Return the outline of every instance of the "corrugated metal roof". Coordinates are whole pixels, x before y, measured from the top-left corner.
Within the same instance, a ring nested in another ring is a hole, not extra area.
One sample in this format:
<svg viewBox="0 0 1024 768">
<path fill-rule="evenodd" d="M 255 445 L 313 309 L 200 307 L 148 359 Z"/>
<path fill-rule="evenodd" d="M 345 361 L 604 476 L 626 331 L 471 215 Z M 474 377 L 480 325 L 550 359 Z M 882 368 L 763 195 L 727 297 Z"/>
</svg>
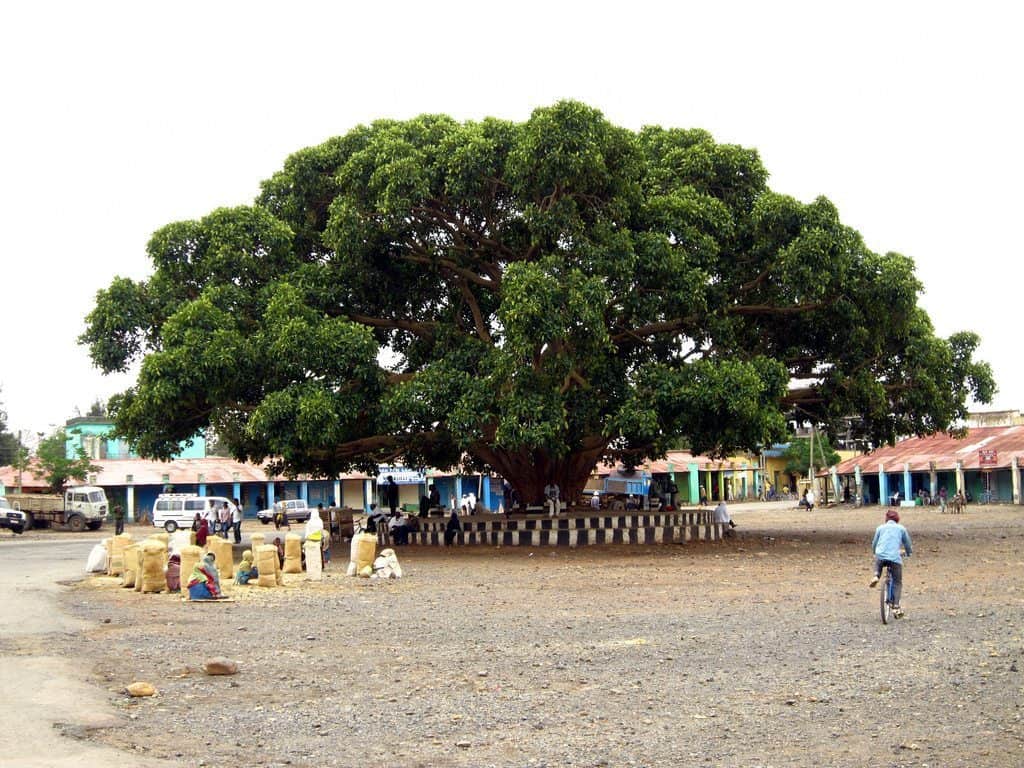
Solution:
<svg viewBox="0 0 1024 768">
<path fill-rule="evenodd" d="M 982 427 L 969 429 L 965 437 L 960 439 L 954 438 L 945 433 L 939 433 L 926 437 L 905 439 L 892 446 L 883 447 L 870 453 L 843 461 L 835 468 L 839 474 L 852 474 L 858 464 L 862 473 L 873 474 L 878 473 L 880 464 L 888 472 L 903 471 L 906 464 L 911 471 L 930 471 L 933 462 L 936 470 L 955 470 L 959 461 L 965 470 L 981 469 L 979 451 L 983 449 L 996 451 L 996 468 L 1009 468 L 1016 457 L 1019 465 L 1024 466 L 1024 426 Z"/>
<path fill-rule="evenodd" d="M 695 463 L 699 469 L 716 470 L 743 470 L 746 463 L 746 469 L 758 469 L 758 463 L 756 458 L 749 458 L 745 459 L 734 457 L 722 460 L 713 458 L 703 455 L 695 455 L 685 451 L 669 451 L 665 458 L 642 463 L 635 468 L 638 472 L 647 472 L 651 474 L 666 474 L 674 471 L 679 472 L 686 471 L 688 464 Z M 598 476 L 604 476 L 621 473 L 625 466 L 620 463 L 612 467 L 602 464 L 598 464 L 595 471 Z"/>
<path fill-rule="evenodd" d="M 22 489 L 28 491 L 35 491 L 48 489 L 49 485 L 45 479 L 43 470 L 39 468 L 38 464 L 34 458 L 30 462 L 29 468 L 22 473 Z M 18 473 L 16 469 L 10 466 L 0 467 L 0 481 L 8 490 L 12 491 L 18 486 Z"/>
<path fill-rule="evenodd" d="M 126 477 L 132 476 L 131 485 L 197 484 L 201 473 L 206 484 L 266 482 L 284 478 L 268 474 L 262 467 L 225 458 L 179 459 L 167 462 L 138 459 L 123 459 L 91 460 L 99 468 L 95 484 L 110 487 L 130 484 Z M 1 467 L 0 479 L 9 489 L 17 485 L 17 472 L 11 467 Z M 29 471 L 23 474 L 23 488 L 46 487 L 46 481 L 40 478 L 36 479 Z M 342 474 L 339 479 L 368 479 L 368 475 L 358 473 Z M 312 479 L 299 475 L 298 480 Z"/>
</svg>

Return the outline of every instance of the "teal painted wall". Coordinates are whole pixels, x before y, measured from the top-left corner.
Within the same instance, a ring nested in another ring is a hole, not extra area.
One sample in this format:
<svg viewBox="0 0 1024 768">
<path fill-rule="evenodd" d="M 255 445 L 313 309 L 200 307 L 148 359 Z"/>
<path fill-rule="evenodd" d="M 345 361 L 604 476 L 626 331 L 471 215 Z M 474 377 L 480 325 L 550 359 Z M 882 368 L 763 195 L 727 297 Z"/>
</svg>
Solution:
<svg viewBox="0 0 1024 768">
<path fill-rule="evenodd" d="M 90 459 L 116 459 L 139 458 L 124 441 L 102 438 L 113 430 L 113 423 L 105 420 L 71 419 L 64 428 L 67 436 L 66 457 L 73 458 L 77 453 L 77 448 L 82 447 Z M 189 446 L 182 445 L 181 450 L 172 458 L 206 458 L 205 436 L 197 435 Z M 103 441 L 101 446 L 97 441 Z"/>
</svg>

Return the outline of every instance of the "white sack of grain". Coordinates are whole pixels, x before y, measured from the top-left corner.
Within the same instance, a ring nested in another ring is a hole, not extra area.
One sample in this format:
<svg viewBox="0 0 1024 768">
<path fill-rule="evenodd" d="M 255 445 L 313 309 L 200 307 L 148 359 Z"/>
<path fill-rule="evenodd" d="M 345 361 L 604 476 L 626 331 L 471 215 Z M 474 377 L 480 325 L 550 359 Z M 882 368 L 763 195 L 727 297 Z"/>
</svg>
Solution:
<svg viewBox="0 0 1024 768">
<path fill-rule="evenodd" d="M 172 555 L 176 554 L 180 555 L 183 548 L 191 544 L 191 531 L 187 529 L 179 529 L 170 535 L 168 542 L 168 554 Z"/>
<path fill-rule="evenodd" d="M 87 559 L 85 571 L 88 573 L 103 572 L 107 570 L 108 549 L 102 544 L 97 544 L 92 549 Z"/>
<path fill-rule="evenodd" d="M 396 579 L 402 577 L 402 570 L 396 554 L 393 549 L 388 548 L 383 550 L 375 560 L 373 566 L 373 575 L 375 578 Z"/>
<path fill-rule="evenodd" d="M 305 554 L 306 570 L 309 581 L 322 581 L 322 566 L 321 545 L 320 541 L 313 540 L 304 543 L 303 547 Z"/>
</svg>

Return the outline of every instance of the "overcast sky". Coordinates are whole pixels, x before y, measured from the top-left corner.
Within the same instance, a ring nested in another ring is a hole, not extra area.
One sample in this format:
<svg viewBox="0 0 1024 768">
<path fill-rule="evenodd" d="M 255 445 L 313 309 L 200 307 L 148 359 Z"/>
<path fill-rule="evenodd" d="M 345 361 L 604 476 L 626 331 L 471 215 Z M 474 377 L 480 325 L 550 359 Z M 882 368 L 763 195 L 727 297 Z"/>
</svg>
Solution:
<svg viewBox="0 0 1024 768">
<path fill-rule="evenodd" d="M 492 116 L 525 121 L 533 109 L 567 97 L 590 103 L 616 123 L 635 130 L 647 124 L 708 129 L 718 141 L 758 148 L 774 189 L 807 201 L 824 194 L 873 249 L 913 256 L 926 291 L 921 299 L 941 336 L 966 328 L 982 335 L 981 357 L 993 365 L 1000 390 L 994 408 L 1024 408 L 1024 379 L 1019 374 L 1021 287 L 1022 73 L 1021 14 L 1015 3 L 869 2 L 820 2 L 420 3 L 258 2 L 58 2 L 13 0 L 0 10 L 2 211 L 0 400 L 12 429 L 50 432 L 79 410 L 130 385 L 130 378 L 100 376 L 76 341 L 96 295 L 115 276 L 148 277 L 145 245 L 154 230 L 172 221 L 201 217 L 219 206 L 247 205 L 290 153 L 378 118 L 443 112 L 461 120 Z"/>
</svg>

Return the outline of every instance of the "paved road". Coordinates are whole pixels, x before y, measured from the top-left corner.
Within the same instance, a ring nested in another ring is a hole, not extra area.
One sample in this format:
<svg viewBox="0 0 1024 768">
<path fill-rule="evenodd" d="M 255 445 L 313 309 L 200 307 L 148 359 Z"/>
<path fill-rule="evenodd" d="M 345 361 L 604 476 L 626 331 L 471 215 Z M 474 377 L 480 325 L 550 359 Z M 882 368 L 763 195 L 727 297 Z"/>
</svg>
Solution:
<svg viewBox="0 0 1024 768">
<path fill-rule="evenodd" d="M 58 582 L 81 577 L 89 549 L 102 537 L 95 535 L 54 534 L 39 538 L 18 538 L 0 530 L 0 594 L 4 595 L 0 615 L 0 723 L 0 766 L 14 768 L 108 768 L 129 759 L 134 766 L 164 765 L 52 732 L 73 733 L 80 729 L 121 723 L 121 717 L 106 703 L 106 692 L 84 682 L 88 670 L 74 656 L 76 635 L 88 626 L 57 611 L 56 595 L 62 588 Z"/>
</svg>

